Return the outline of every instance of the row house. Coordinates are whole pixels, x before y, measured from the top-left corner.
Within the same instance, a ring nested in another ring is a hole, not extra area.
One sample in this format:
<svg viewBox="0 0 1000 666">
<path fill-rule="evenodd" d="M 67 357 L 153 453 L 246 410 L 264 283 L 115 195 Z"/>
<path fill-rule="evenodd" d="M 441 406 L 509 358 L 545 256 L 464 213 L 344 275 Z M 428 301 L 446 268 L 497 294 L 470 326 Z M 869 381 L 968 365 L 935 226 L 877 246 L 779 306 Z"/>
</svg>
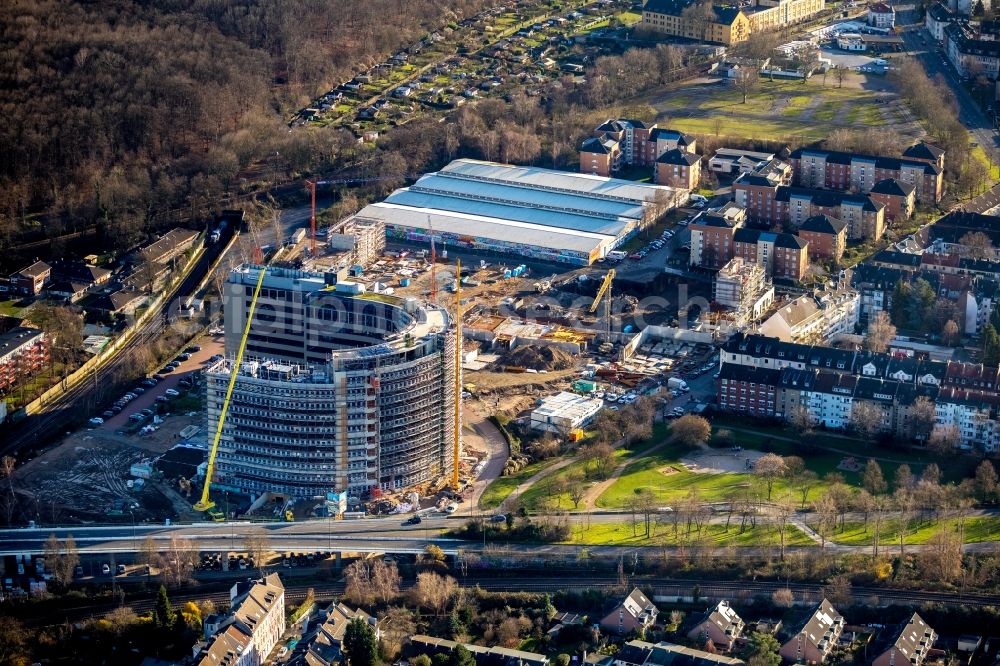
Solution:
<svg viewBox="0 0 1000 666">
<path fill-rule="evenodd" d="M 880 180 L 893 179 L 914 187 L 916 201 L 930 203 L 939 202 L 943 195 L 943 184 L 944 152 L 928 144 L 916 144 L 906 150 L 901 157 L 897 158 L 804 148 L 793 151 L 789 157 L 794 173 L 794 182 L 802 187 L 869 192 Z"/>
<path fill-rule="evenodd" d="M 733 256 L 741 258 L 748 263 L 760 264 L 769 276 L 799 281 L 805 277 L 808 267 L 808 242 L 791 234 L 762 231 L 758 229 L 740 228 L 733 235 Z"/>
<path fill-rule="evenodd" d="M 974 24 L 964 20 L 956 20 L 949 23 L 944 29 L 945 51 L 949 60 L 962 78 L 976 78 L 983 76 L 995 81 L 1000 75 L 1000 41 L 996 40 L 995 35 L 981 33 Z"/>
<path fill-rule="evenodd" d="M 877 407 L 882 415 L 880 430 L 911 438 L 917 434 L 912 429 L 911 409 L 919 398 L 925 397 L 935 403 L 937 424 L 945 426 L 954 426 L 960 434 L 959 447 L 990 453 L 1000 450 L 1000 369 L 977 364 L 897 357 L 890 354 L 842 350 L 784 342 L 760 335 L 737 334 L 722 348 L 720 378 L 754 377 L 751 403 L 750 382 L 719 384 L 719 409 L 749 415 L 788 418 L 804 407 L 815 424 L 834 429 L 848 428 L 855 405 L 866 403 Z M 772 414 L 769 402 L 759 405 L 759 396 L 769 399 L 773 380 L 775 401 Z"/>
<path fill-rule="evenodd" d="M 43 290 L 50 280 L 52 272 L 52 267 L 44 261 L 36 261 L 29 266 L 14 273 L 9 276 L 9 290 L 16 295 L 32 297 L 40 295 Z"/>
<path fill-rule="evenodd" d="M 795 625 L 788 638 L 780 647 L 779 654 L 785 660 L 792 663 L 823 663 L 837 646 L 846 624 L 843 617 L 825 598 Z"/>
<path fill-rule="evenodd" d="M 994 247 L 1000 247 L 1000 217 L 961 210 L 953 210 L 937 220 L 927 228 L 927 240 L 932 243 L 939 244 L 960 245 L 962 237 L 969 232 L 980 232 L 989 237 Z"/>
<path fill-rule="evenodd" d="M 606 177 L 626 166 L 650 167 L 655 165 L 658 158 L 668 151 L 678 150 L 685 153 L 696 153 L 696 140 L 693 136 L 633 119 L 609 119 L 595 129 L 593 135 L 584 141 L 580 150 L 580 171 Z"/>
<path fill-rule="evenodd" d="M 872 661 L 872 666 L 922 666 L 938 637 L 936 633 L 917 613 L 913 614 L 899 625 L 890 637 L 880 648 L 876 645 L 877 655 Z"/>
<path fill-rule="evenodd" d="M 825 215 L 847 223 L 847 238 L 851 240 L 878 240 L 885 231 L 885 206 L 866 195 L 779 185 L 771 179 L 751 174 L 741 176 L 733 184 L 734 198 L 737 204 L 747 209 L 749 219 L 765 224 L 788 224 L 798 229 L 808 218 L 817 215 Z"/>
</svg>

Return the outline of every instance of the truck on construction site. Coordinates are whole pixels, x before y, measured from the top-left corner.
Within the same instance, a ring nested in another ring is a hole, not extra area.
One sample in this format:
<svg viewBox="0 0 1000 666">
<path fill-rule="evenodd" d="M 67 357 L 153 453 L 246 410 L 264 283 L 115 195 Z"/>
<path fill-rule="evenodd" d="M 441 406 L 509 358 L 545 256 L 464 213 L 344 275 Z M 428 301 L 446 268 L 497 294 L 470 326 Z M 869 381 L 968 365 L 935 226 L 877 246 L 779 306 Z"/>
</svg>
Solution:
<svg viewBox="0 0 1000 666">
<path fill-rule="evenodd" d="M 682 392 L 687 392 L 689 388 L 685 381 L 677 377 L 672 377 L 668 379 L 667 386 L 668 389 L 675 390 Z"/>
</svg>

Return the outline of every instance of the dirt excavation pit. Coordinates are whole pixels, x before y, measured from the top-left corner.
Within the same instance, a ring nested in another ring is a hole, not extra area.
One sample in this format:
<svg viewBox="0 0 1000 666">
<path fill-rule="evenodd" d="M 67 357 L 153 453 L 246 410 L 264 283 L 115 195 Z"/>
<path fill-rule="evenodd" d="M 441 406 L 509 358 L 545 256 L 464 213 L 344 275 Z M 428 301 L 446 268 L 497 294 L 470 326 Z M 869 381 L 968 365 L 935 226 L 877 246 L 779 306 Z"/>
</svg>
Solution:
<svg viewBox="0 0 1000 666">
<path fill-rule="evenodd" d="M 517 367 L 541 371 L 557 371 L 570 369 L 577 365 L 578 359 L 568 352 L 557 347 L 547 346 L 524 345 L 509 351 L 499 358 L 496 365 L 501 366 Z"/>
<path fill-rule="evenodd" d="M 732 450 L 718 450 L 710 449 L 693 452 L 683 457 L 681 462 L 689 472 L 707 474 L 730 473 L 745 473 L 751 471 L 754 463 L 766 453 L 748 449 Z"/>
</svg>

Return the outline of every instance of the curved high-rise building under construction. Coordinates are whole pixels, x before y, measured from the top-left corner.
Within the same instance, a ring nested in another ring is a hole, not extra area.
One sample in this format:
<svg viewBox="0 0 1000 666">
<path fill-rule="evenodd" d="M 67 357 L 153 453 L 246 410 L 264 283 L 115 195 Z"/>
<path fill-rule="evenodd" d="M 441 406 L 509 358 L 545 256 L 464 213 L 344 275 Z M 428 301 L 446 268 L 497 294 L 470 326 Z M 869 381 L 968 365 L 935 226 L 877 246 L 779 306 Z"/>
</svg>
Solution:
<svg viewBox="0 0 1000 666">
<path fill-rule="evenodd" d="M 218 449 L 213 486 L 256 495 L 270 491 L 297 497 L 320 497 L 331 491 L 359 496 L 374 489 L 404 488 L 452 474 L 454 462 L 453 448 L 456 390 L 456 336 L 447 310 L 415 300 L 365 292 L 360 284 L 338 281 L 334 275 L 248 265 L 234 270 L 225 284 L 226 358 L 207 369 L 207 411 L 209 432 L 215 433 L 232 371 L 237 374 Z M 234 363 L 260 269 L 266 271 L 239 368 Z"/>
</svg>

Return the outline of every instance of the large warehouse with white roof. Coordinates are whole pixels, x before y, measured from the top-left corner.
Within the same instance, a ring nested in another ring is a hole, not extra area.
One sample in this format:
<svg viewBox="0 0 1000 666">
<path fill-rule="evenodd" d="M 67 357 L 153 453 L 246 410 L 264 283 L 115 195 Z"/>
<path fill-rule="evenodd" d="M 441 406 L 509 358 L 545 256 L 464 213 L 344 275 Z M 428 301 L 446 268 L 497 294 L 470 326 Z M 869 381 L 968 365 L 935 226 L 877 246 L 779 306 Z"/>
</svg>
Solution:
<svg viewBox="0 0 1000 666">
<path fill-rule="evenodd" d="M 410 187 L 396 190 L 385 201 L 367 206 L 355 217 L 384 221 L 388 238 L 429 243 L 431 227 L 437 241 L 466 248 L 579 265 L 588 265 L 624 242 L 660 214 L 687 201 L 687 190 L 568 172 L 461 159 L 454 161 L 438 172 L 426 174 Z"/>
</svg>

